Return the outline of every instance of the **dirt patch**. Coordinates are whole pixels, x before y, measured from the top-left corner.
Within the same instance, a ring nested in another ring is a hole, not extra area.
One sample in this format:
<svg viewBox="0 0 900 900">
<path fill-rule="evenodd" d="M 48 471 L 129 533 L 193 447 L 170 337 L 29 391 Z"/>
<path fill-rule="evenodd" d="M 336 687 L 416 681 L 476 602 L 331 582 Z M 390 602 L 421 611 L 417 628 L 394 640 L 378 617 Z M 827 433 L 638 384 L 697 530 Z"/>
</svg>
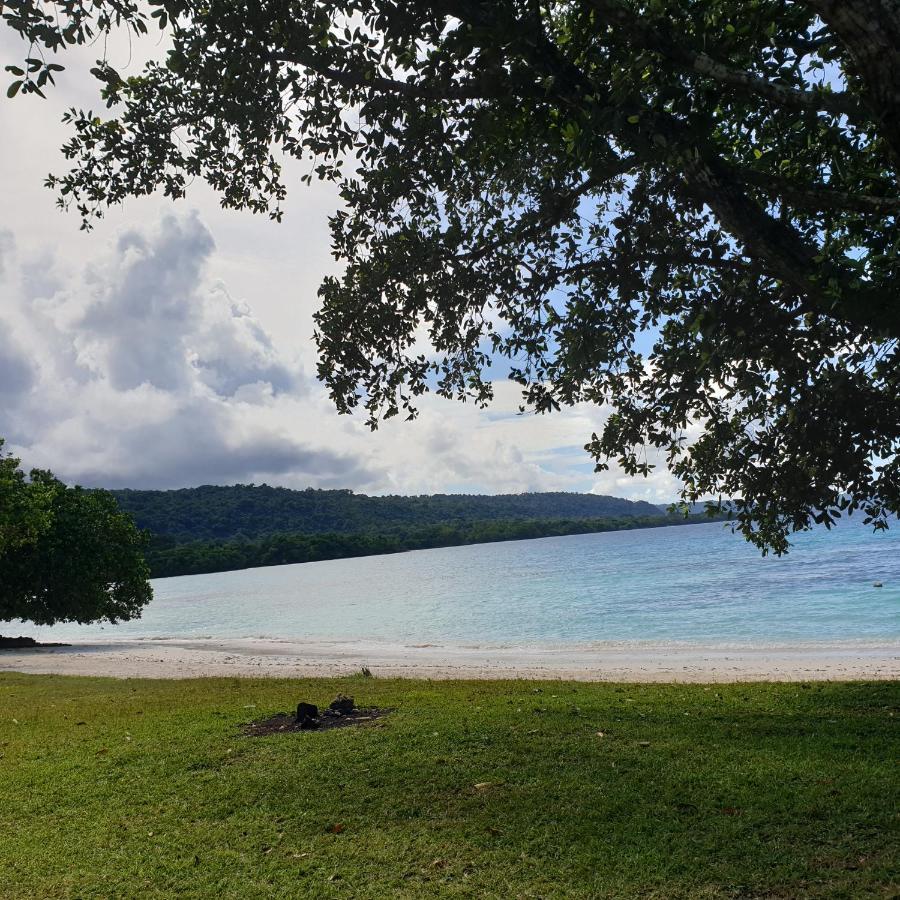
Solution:
<svg viewBox="0 0 900 900">
<path fill-rule="evenodd" d="M 391 708 L 370 707 L 357 709 L 344 714 L 329 715 L 325 710 L 314 728 L 310 728 L 308 724 L 298 720 L 296 716 L 288 713 L 278 713 L 267 719 L 248 723 L 241 727 L 244 734 L 250 736 L 263 736 L 282 733 L 306 731 L 322 731 L 348 727 L 370 725 L 392 712 Z"/>
</svg>

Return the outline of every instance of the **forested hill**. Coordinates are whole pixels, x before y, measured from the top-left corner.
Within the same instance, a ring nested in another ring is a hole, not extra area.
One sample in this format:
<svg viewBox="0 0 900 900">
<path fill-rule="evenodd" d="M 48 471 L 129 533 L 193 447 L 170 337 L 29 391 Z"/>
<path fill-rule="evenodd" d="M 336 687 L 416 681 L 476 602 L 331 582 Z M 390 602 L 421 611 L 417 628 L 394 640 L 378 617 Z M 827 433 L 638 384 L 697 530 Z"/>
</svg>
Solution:
<svg viewBox="0 0 900 900">
<path fill-rule="evenodd" d="M 269 486 L 238 485 L 232 486 L 207 486 L 169 491 L 127 490 L 112 491 L 122 509 L 131 513 L 139 527 L 149 529 L 157 539 L 165 534 L 173 543 L 259 537 L 277 534 L 359 534 L 403 527 L 501 521 L 660 517 L 660 509 L 647 502 L 597 495 L 559 492 L 506 495 L 444 495 L 372 497 L 346 490 L 295 490 Z"/>
</svg>

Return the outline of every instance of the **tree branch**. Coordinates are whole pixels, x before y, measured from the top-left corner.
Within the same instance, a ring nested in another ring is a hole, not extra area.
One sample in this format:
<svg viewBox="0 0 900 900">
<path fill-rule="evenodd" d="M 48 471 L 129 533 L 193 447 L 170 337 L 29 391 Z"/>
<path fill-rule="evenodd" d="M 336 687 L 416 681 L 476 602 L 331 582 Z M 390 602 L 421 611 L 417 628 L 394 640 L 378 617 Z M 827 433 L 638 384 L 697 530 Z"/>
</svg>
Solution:
<svg viewBox="0 0 900 900">
<path fill-rule="evenodd" d="M 739 174 L 711 152 L 698 150 L 684 158 L 684 177 L 687 188 L 714 212 L 721 223 L 743 247 L 748 254 L 764 263 L 772 276 L 777 278 L 801 297 L 806 297 L 814 308 L 825 316 L 842 318 L 858 327 L 871 329 L 877 334 L 894 337 L 900 334 L 900 305 L 895 298 L 896 289 L 860 284 L 858 276 L 839 265 L 821 261 L 817 247 L 809 244 L 788 224 L 773 217 L 743 191 Z"/>
<path fill-rule="evenodd" d="M 803 186 L 779 176 L 750 169 L 734 167 L 734 171 L 742 181 L 760 188 L 764 191 L 782 198 L 791 204 L 814 210 L 835 209 L 877 215 L 897 215 L 900 211 L 900 197 L 883 197 L 868 195 L 833 189 L 826 185 Z"/>
<path fill-rule="evenodd" d="M 824 90 L 805 91 L 771 82 L 760 76 L 719 63 L 704 53 L 693 54 L 686 51 L 684 61 L 690 60 L 693 69 L 722 83 L 746 89 L 757 95 L 786 106 L 817 111 L 823 111 L 839 116 L 844 115 L 855 124 L 866 125 L 871 123 L 871 116 L 853 96 L 844 92 L 835 92 Z"/>
<path fill-rule="evenodd" d="M 550 207 L 537 210 L 531 215 L 525 216 L 516 223 L 517 227 L 509 232 L 502 238 L 462 254 L 454 255 L 452 260 L 463 262 L 474 262 L 501 248 L 523 240 L 531 240 L 557 225 L 571 213 L 580 199 L 594 189 L 617 177 L 625 174 L 648 159 L 644 156 L 635 154 L 611 160 L 606 166 L 592 168 L 590 175 L 576 187 L 555 196 Z"/>
<path fill-rule="evenodd" d="M 822 19 L 844 44 L 863 83 L 867 100 L 873 111 L 881 133 L 893 153 L 895 163 L 900 167 L 900 5 L 893 0 L 803 0 Z"/>
<path fill-rule="evenodd" d="M 643 267 L 654 266 L 695 267 L 708 268 L 720 271 L 733 271 L 743 268 L 756 274 L 763 274 L 754 267 L 753 263 L 732 256 L 723 258 L 703 257 L 688 253 L 643 253 L 634 262 Z M 617 268 L 616 264 L 605 258 L 589 260 L 569 266 L 552 268 L 544 278 L 548 281 L 573 276 L 584 276 L 596 271 L 613 271 Z"/>
<path fill-rule="evenodd" d="M 429 100 L 460 100 L 493 99 L 509 95 L 509 91 L 497 89 L 489 92 L 482 83 L 457 83 L 443 87 L 432 86 L 402 81 L 356 70 L 334 69 L 306 48 L 292 48 L 290 52 L 273 53 L 270 57 L 272 61 L 300 65 L 336 84 L 347 89 L 366 89 L 396 94 L 410 99 Z"/>
<path fill-rule="evenodd" d="M 826 112 L 839 116 L 844 115 L 856 124 L 866 125 L 871 123 L 871 116 L 853 96 L 846 93 L 821 90 L 806 91 L 775 83 L 759 75 L 720 63 L 705 53 L 692 51 L 662 30 L 642 21 L 630 10 L 615 0 L 585 0 L 588 4 L 644 48 L 660 54 L 683 68 L 690 69 L 722 83 L 743 89 L 784 106 Z"/>
</svg>

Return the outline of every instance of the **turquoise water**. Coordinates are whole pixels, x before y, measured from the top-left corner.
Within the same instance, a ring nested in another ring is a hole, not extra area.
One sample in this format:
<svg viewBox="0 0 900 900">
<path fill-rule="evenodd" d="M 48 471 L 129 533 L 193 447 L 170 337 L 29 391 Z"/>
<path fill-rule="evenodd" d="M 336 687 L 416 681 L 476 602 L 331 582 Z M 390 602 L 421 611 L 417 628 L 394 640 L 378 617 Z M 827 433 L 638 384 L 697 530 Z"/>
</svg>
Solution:
<svg viewBox="0 0 900 900">
<path fill-rule="evenodd" d="M 790 555 L 784 558 L 764 557 L 719 523 L 480 545 L 156 580 L 155 597 L 141 620 L 110 626 L 21 626 L 20 632 L 44 639 L 192 638 L 359 639 L 413 642 L 555 644 L 619 641 L 754 643 L 900 639 L 900 526 L 878 535 L 856 521 L 835 528 L 798 535 Z"/>
</svg>

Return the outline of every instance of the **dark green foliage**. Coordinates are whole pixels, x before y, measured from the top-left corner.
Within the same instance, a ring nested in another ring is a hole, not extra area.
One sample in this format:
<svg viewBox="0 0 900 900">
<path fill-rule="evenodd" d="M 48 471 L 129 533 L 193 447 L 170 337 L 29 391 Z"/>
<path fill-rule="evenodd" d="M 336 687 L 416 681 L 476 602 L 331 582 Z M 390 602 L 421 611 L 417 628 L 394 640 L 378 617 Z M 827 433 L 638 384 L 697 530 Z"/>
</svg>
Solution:
<svg viewBox="0 0 900 900">
<path fill-rule="evenodd" d="M 112 622 L 137 617 L 152 597 L 148 567 L 143 557 L 147 537 L 136 529 L 130 516 L 119 511 L 115 499 L 107 492 L 68 487 L 45 471 L 33 470 L 27 480 L 18 467 L 18 461 L 8 457 L 0 461 L 0 589 L 0 622 L 19 618 L 43 625 L 63 621 L 89 622 L 106 620 Z M 15 512 L 16 520 L 6 514 Z"/>
<path fill-rule="evenodd" d="M 3 451 L 4 439 L 0 438 L 0 560 L 6 554 L 35 541 L 42 530 L 46 529 L 49 521 L 52 491 L 47 484 L 40 479 L 29 483 L 24 472 L 19 467 L 20 461 Z"/>
<path fill-rule="evenodd" d="M 265 485 L 205 486 L 171 491 L 113 490 L 120 507 L 131 514 L 139 526 L 153 533 L 147 556 L 153 577 L 213 572 L 252 567 L 352 557 L 427 548 L 675 524 L 707 519 L 664 514 L 659 508 L 645 502 L 598 495 L 570 493 L 535 493 L 516 495 L 440 495 L 371 497 L 346 490 L 293 490 Z"/>
<path fill-rule="evenodd" d="M 112 491 L 122 509 L 132 515 L 139 527 L 149 529 L 155 537 L 169 536 L 177 542 L 200 539 L 253 538 L 270 534 L 297 532 L 308 534 L 381 531 L 401 526 L 439 525 L 517 519 L 571 519 L 660 515 L 660 510 L 649 503 L 599 495 L 568 493 L 533 493 L 517 495 L 439 495 L 371 497 L 346 490 L 293 490 L 265 485 L 238 485 L 230 486 L 206 486 L 171 491 L 127 490 Z"/>
<path fill-rule="evenodd" d="M 609 405 L 613 413 L 587 446 L 601 470 L 615 458 L 629 474 L 650 472 L 646 447 L 657 448 L 684 485 L 684 499 L 735 497 L 740 529 L 761 547 L 784 551 L 788 533 L 860 509 L 877 528 L 900 509 L 900 240 L 900 7 L 884 0 L 550 0 L 428 0 L 265 0 L 151 0 L 152 16 L 173 38 L 167 59 L 125 79 L 102 59 L 94 70 L 109 112 L 70 110 L 69 173 L 48 179 L 63 206 L 75 204 L 86 225 L 106 206 L 159 189 L 180 198 L 194 179 L 206 179 L 227 206 L 280 216 L 285 195 L 279 153 L 302 159 L 309 173 L 340 186 L 341 207 L 330 219 L 333 249 L 343 274 L 325 279 L 317 321 L 320 373 L 340 412 L 363 408 L 373 427 L 384 417 L 415 414 L 415 399 L 427 389 L 485 404 L 493 394 L 484 370 L 504 356 L 529 408 L 545 413 L 580 401 Z M 6 0 L 2 18 L 32 47 L 81 42 L 123 20 L 136 32 L 146 29 L 147 13 L 121 0 L 67 0 L 51 8 L 38 0 Z M 30 52 L 28 63 L 11 69 L 14 90 L 39 89 L 49 69 Z"/>
<path fill-rule="evenodd" d="M 400 526 L 366 533 L 269 534 L 257 540 L 199 541 L 177 544 L 171 538 L 157 537 L 152 540 L 146 557 L 153 577 L 206 573 L 272 565 L 318 561 L 450 546 L 622 530 L 709 521 L 707 517 L 686 518 L 657 515 L 599 519 L 494 520 L 445 524 Z"/>
</svg>

